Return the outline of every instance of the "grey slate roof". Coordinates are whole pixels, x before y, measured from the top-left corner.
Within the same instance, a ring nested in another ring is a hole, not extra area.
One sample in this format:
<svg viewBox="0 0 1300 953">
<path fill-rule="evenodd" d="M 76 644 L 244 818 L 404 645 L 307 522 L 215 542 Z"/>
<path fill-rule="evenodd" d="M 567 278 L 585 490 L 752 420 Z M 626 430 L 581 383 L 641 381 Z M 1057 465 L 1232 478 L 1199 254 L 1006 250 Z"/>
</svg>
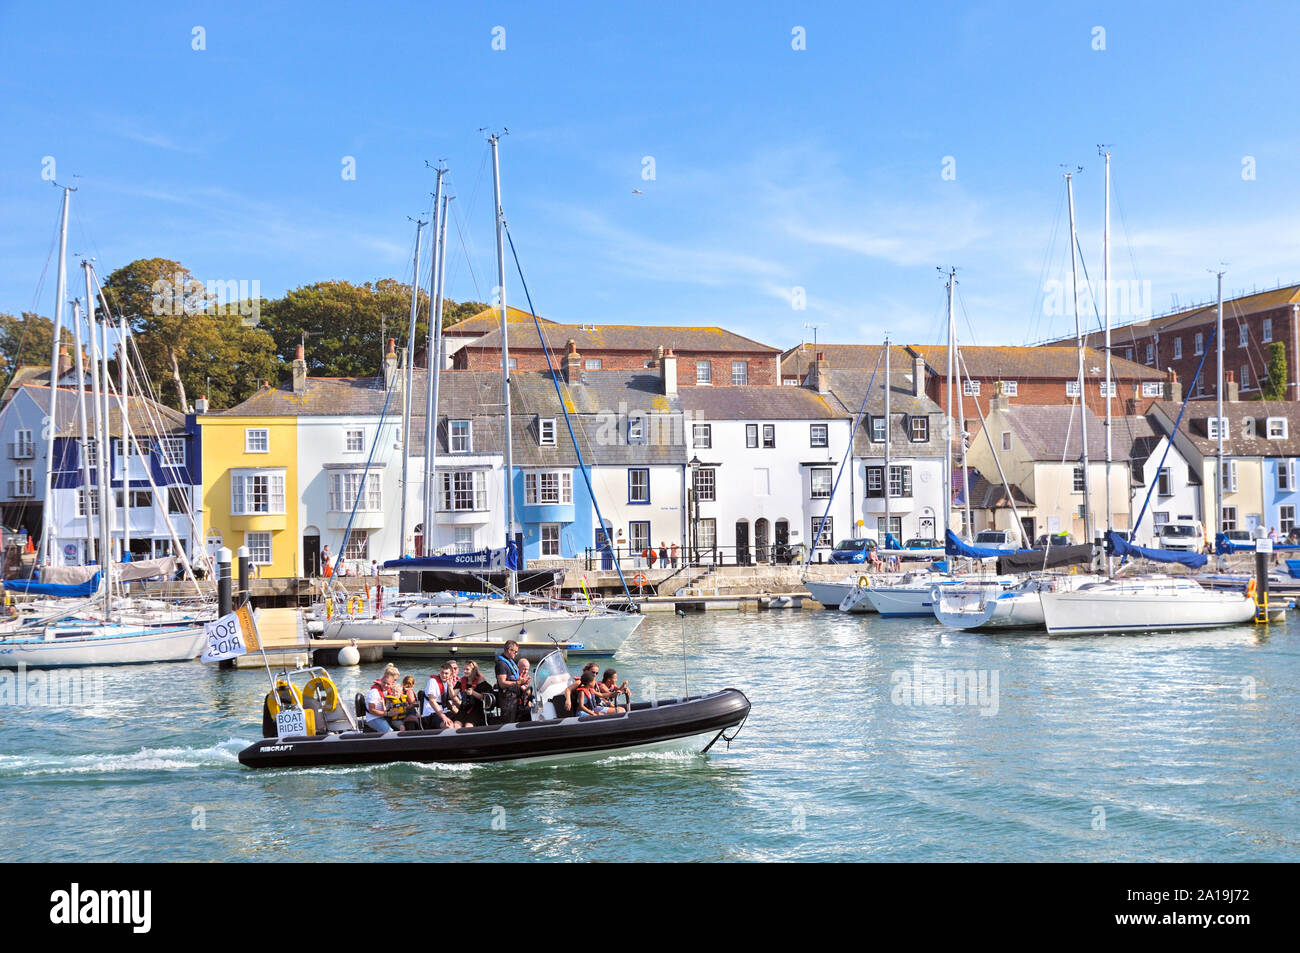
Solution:
<svg viewBox="0 0 1300 953">
<path fill-rule="evenodd" d="M 1006 412 L 1008 427 L 1023 444 L 1033 460 L 1048 462 L 1074 461 L 1080 459 L 1082 450 L 1081 429 L 1077 406 L 1061 405 L 1034 406 L 1013 404 Z M 1084 408 L 1087 418 L 1089 462 L 1105 460 L 1105 440 L 1102 422 L 1092 411 Z"/>
<path fill-rule="evenodd" d="M 942 436 L 944 417 L 941 407 L 922 393 L 919 397 L 912 394 L 910 363 L 905 373 L 891 367 L 890 420 L 889 432 L 891 456 L 942 456 L 944 452 Z M 833 368 L 828 373 L 832 393 L 839 403 L 845 417 L 853 418 L 857 415 L 872 377 L 871 371 L 837 370 Z M 885 445 L 870 440 L 871 421 L 865 418 L 854 438 L 854 453 L 858 456 L 882 456 Z M 922 415 L 929 418 L 929 441 L 913 442 L 910 433 L 910 417 Z M 881 416 L 884 412 L 884 393 L 882 383 L 877 382 L 866 405 L 867 416 Z"/>
<path fill-rule="evenodd" d="M 128 396 L 128 417 L 133 434 L 141 436 L 155 434 L 160 430 L 166 433 L 184 433 L 186 417 L 178 412 L 146 398 L 134 396 Z M 55 406 L 56 433 L 60 436 L 79 436 L 80 430 L 78 407 L 78 392 L 74 389 L 58 388 Z M 49 385 L 25 384 L 20 389 L 34 400 L 39 408 L 48 409 L 50 397 Z M 122 419 L 117 398 L 111 396 L 109 411 L 109 433 L 114 436 L 122 436 Z M 88 426 L 93 419 L 93 394 L 87 390 L 83 395 Z"/>
<path fill-rule="evenodd" d="M 963 346 L 958 349 L 967 372 L 974 378 L 987 379 L 1026 380 L 1039 378 L 1066 380 L 1077 377 L 1077 348 L 1073 346 Z M 914 356 L 925 358 L 928 376 L 942 378 L 946 375 L 947 345 L 890 345 L 891 372 L 912 374 Z M 884 345 L 818 344 L 815 350 L 824 354 L 831 370 L 852 369 L 870 371 L 877 363 Z M 1112 372 L 1119 380 L 1163 380 L 1165 375 L 1160 369 L 1129 361 L 1112 354 Z M 815 355 L 811 345 L 801 345 L 783 353 L 781 365 L 783 375 L 806 374 Z M 1089 347 L 1085 352 L 1085 368 L 1102 367 L 1103 353 Z"/>
<path fill-rule="evenodd" d="M 830 395 L 822 396 L 806 388 L 774 385 L 748 385 L 740 387 L 683 387 L 679 393 L 682 408 L 706 420 L 775 420 L 834 419 L 846 416 L 839 401 Z"/>
<path fill-rule="evenodd" d="M 1284 457 L 1300 457 L 1300 404 L 1292 402 L 1224 401 L 1224 415 L 1228 420 L 1228 429 L 1223 452 L 1235 456 Z M 1207 419 L 1216 415 L 1217 402 L 1212 400 L 1189 401 L 1180 430 L 1203 456 L 1217 453 L 1217 440 L 1209 439 Z M 1281 417 L 1287 420 L 1287 439 L 1267 440 L 1265 420 L 1269 417 Z M 1162 416 L 1171 426 L 1177 419 L 1181 404 L 1163 401 L 1152 406 L 1161 415 L 1156 418 L 1157 424 L 1163 424 Z M 1247 436 L 1243 423 L 1247 418 L 1254 421 L 1255 436 Z"/>
<path fill-rule="evenodd" d="M 585 351 L 615 350 L 645 352 L 648 357 L 660 346 L 679 352 L 723 352 L 779 354 L 779 349 L 752 340 L 719 327 L 617 325 L 581 325 L 544 323 L 541 328 L 558 364 L 567 350 L 567 342 L 573 339 L 580 354 Z M 536 349 L 541 347 L 535 327 L 522 328 L 511 332 L 511 348 Z M 501 345 L 499 328 L 486 333 L 466 347 L 499 350 Z"/>
</svg>

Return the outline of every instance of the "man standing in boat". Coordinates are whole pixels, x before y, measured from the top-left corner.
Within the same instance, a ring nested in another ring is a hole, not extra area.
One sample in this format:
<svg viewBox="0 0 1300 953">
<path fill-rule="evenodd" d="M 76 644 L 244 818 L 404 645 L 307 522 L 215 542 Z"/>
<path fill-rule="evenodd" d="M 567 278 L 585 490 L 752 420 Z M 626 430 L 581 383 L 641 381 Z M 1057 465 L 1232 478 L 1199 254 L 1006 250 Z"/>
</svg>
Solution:
<svg viewBox="0 0 1300 953">
<path fill-rule="evenodd" d="M 528 688 L 529 676 L 521 674 L 517 660 L 519 649 L 516 641 L 510 640 L 505 643 L 502 653 L 496 657 L 495 672 L 499 697 L 498 701 L 503 721 L 512 722 L 516 720 L 520 697 Z"/>
</svg>

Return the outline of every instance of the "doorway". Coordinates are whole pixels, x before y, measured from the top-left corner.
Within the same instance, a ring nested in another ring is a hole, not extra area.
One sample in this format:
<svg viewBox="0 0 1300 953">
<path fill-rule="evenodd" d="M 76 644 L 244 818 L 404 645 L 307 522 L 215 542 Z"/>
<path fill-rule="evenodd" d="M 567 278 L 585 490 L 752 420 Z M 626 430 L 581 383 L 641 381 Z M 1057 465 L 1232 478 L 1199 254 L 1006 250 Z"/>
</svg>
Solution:
<svg viewBox="0 0 1300 953">
<path fill-rule="evenodd" d="M 738 520 L 735 526 L 736 560 L 737 565 L 750 565 L 749 532 L 749 525 L 747 520 Z"/>
<path fill-rule="evenodd" d="M 769 548 L 770 544 L 770 524 L 766 518 L 760 518 L 755 521 L 754 528 L 756 559 L 759 564 L 767 564 L 770 560 Z"/>
<path fill-rule="evenodd" d="M 319 535 L 304 535 L 303 540 L 303 549 L 305 573 L 309 577 L 315 577 L 321 575 L 321 562 L 320 539 Z"/>
</svg>

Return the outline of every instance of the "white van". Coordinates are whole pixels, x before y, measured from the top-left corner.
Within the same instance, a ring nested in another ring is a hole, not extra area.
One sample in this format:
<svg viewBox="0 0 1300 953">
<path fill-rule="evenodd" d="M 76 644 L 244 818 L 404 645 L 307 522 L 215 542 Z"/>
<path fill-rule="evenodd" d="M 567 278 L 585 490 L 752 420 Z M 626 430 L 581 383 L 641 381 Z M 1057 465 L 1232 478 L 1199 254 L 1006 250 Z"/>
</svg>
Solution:
<svg viewBox="0 0 1300 953">
<path fill-rule="evenodd" d="M 1205 548 L 1205 540 L 1203 524 L 1198 520 L 1179 519 L 1170 521 L 1161 526 L 1159 532 L 1159 547 L 1166 550 L 1199 553 Z"/>
</svg>

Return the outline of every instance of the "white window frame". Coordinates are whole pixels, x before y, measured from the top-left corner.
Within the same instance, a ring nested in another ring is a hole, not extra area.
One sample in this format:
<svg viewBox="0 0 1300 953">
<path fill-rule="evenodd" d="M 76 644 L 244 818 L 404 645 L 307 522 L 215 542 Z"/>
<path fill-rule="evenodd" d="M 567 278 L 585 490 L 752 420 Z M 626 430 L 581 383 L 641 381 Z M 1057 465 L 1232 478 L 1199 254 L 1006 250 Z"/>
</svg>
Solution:
<svg viewBox="0 0 1300 953">
<path fill-rule="evenodd" d="M 539 445 L 548 446 L 555 446 L 557 443 L 557 418 L 539 418 L 538 427 L 538 437 Z"/>
<path fill-rule="evenodd" d="M 87 461 L 87 467 L 95 469 L 98 465 L 98 446 L 95 438 L 88 438 L 81 441 L 82 452 L 86 455 Z"/>
<path fill-rule="evenodd" d="M 231 497 L 230 516 L 286 515 L 285 500 L 286 475 L 284 469 L 252 470 L 239 469 L 231 471 Z M 250 502 L 252 498 L 249 492 L 249 480 L 266 479 L 266 509 L 252 509 Z"/>
<path fill-rule="evenodd" d="M 255 565 L 270 565 L 273 561 L 273 534 L 268 531 L 247 531 L 244 535 L 244 545 L 248 548 L 250 561 Z M 265 547 L 260 544 L 264 537 Z"/>
<path fill-rule="evenodd" d="M 711 449 L 712 445 L 711 434 L 711 424 L 692 424 L 692 449 Z"/>
<path fill-rule="evenodd" d="M 1170 467 L 1163 467 L 1158 470 L 1156 478 L 1157 484 L 1157 497 L 1169 497 L 1174 495 L 1172 475 L 1172 471 Z"/>
<path fill-rule="evenodd" d="M 833 468 L 827 467 L 810 468 L 810 499 L 830 499 L 833 485 Z"/>
<path fill-rule="evenodd" d="M 627 476 L 628 504 L 645 505 L 651 503 L 650 469 L 643 467 L 633 467 L 628 469 Z M 644 483 L 639 479 L 634 483 L 634 475 L 644 474 Z M 634 489 L 644 492 L 634 494 Z"/>
<path fill-rule="evenodd" d="M 1268 343 L 1272 341 L 1272 318 L 1264 318 L 1262 322 L 1261 339 L 1261 343 Z"/>
<path fill-rule="evenodd" d="M 355 453 L 364 452 L 365 440 L 364 433 L 364 429 L 349 428 L 344 431 L 345 445 L 344 451 L 347 453 Z"/>
<path fill-rule="evenodd" d="M 542 470 L 525 472 L 525 505 L 569 505 L 573 504 L 572 487 L 572 472 L 568 470 Z"/>
<path fill-rule="evenodd" d="M 157 449 L 160 465 L 167 468 L 177 468 L 184 467 L 186 463 L 186 442 L 184 438 L 176 437 L 163 437 L 158 439 Z"/>
<path fill-rule="evenodd" d="M 911 417 L 910 424 L 911 436 L 912 442 L 929 442 L 929 420 L 927 416 L 923 415 L 916 415 Z"/>
<path fill-rule="evenodd" d="M 694 471 L 693 486 L 697 502 L 716 502 L 716 469 L 711 467 L 702 467 Z"/>
<path fill-rule="evenodd" d="M 1065 384 L 1065 391 L 1066 397 L 1073 398 L 1077 398 L 1080 392 L 1079 381 L 1077 380 L 1067 380 Z"/>
<path fill-rule="evenodd" d="M 1099 392 L 1102 397 L 1106 397 L 1113 398 L 1117 396 L 1117 391 L 1118 383 L 1113 380 L 1108 383 L 1104 381 L 1099 382 Z"/>
<path fill-rule="evenodd" d="M 584 370 L 603 370 L 603 359 L 599 358 L 586 358 L 584 361 Z"/>
<path fill-rule="evenodd" d="M 1244 321 L 1238 324 L 1239 336 L 1239 340 L 1238 347 L 1243 348 L 1249 346 L 1249 327 Z"/>
<path fill-rule="evenodd" d="M 758 448 L 759 444 L 759 436 L 758 425 L 754 423 L 746 423 L 745 429 L 746 448 Z"/>
<path fill-rule="evenodd" d="M 748 361 L 731 361 L 731 380 L 732 386 L 746 386 L 748 383 Z"/>
<path fill-rule="evenodd" d="M 488 510 L 485 472 L 480 470 L 444 470 L 439 473 L 441 483 L 437 502 L 441 512 L 482 512 Z"/>
<path fill-rule="evenodd" d="M 1154 343 L 1147 343 L 1144 363 L 1151 366 L 1154 362 Z"/>
<path fill-rule="evenodd" d="M 1012 450 L 1012 431 L 1003 431 L 1001 434 L 1001 448 L 1004 453 Z"/>
<path fill-rule="evenodd" d="M 1230 433 L 1231 429 L 1227 418 L 1209 417 L 1206 422 L 1207 432 L 1207 439 L 1218 441 L 1220 431 L 1222 432 L 1224 441 L 1230 439 Z"/>
<path fill-rule="evenodd" d="M 1237 492 L 1238 485 L 1237 472 L 1237 461 L 1234 459 L 1224 460 L 1224 467 L 1221 474 L 1222 478 L 1222 491 L 1226 493 L 1233 493 Z"/>
<path fill-rule="evenodd" d="M 1280 533 L 1284 538 L 1290 534 L 1291 530 L 1295 528 L 1296 522 L 1296 508 L 1294 504 L 1284 504 L 1279 506 L 1278 528 Z"/>
<path fill-rule="evenodd" d="M 1250 382 L 1249 369 L 1249 365 L 1244 365 L 1240 368 L 1239 381 L 1239 388 L 1242 390 L 1247 390 L 1251 387 Z"/>
<path fill-rule="evenodd" d="M 269 428 L 245 428 L 245 453 L 269 453 Z"/>
<path fill-rule="evenodd" d="M 1198 356 L 1204 354 L 1204 336 L 1203 332 L 1197 332 L 1194 337 L 1194 356 Z"/>
<path fill-rule="evenodd" d="M 980 396 L 981 382 L 977 380 L 973 380 L 966 377 L 963 381 L 963 395 L 976 397 Z"/>
<path fill-rule="evenodd" d="M 1277 491 L 1289 493 L 1295 491 L 1295 476 L 1294 459 L 1278 459 L 1276 473 L 1276 483 Z"/>
<path fill-rule="evenodd" d="M 540 524 L 539 535 L 539 550 L 541 558 L 560 558 L 561 554 L 560 546 L 561 540 L 561 524 L 552 522 Z"/>
<path fill-rule="evenodd" d="M 711 386 L 712 382 L 712 377 L 711 372 L 712 366 L 710 361 L 696 361 L 695 369 L 696 371 L 696 386 Z"/>
<path fill-rule="evenodd" d="M 1234 505 L 1224 505 L 1221 510 L 1221 527 L 1224 532 L 1235 530 L 1237 527 L 1237 507 Z"/>
<path fill-rule="evenodd" d="M 1003 396 L 1014 397 L 1018 396 L 1018 380 L 1001 380 Z"/>
<path fill-rule="evenodd" d="M 472 421 L 468 419 L 450 419 L 448 423 L 448 451 L 453 454 L 467 454 L 472 453 Z"/>
<path fill-rule="evenodd" d="M 882 443 L 886 440 L 887 433 L 886 418 L 882 415 L 873 415 L 869 417 L 869 442 Z"/>
<path fill-rule="evenodd" d="M 810 426 L 810 448 L 829 448 L 829 425 L 825 423 L 812 423 Z"/>
<path fill-rule="evenodd" d="M 355 505 L 357 512 L 383 512 L 382 480 L 380 472 L 371 472 L 368 476 L 364 469 L 329 469 L 330 511 L 338 513 L 351 512 Z"/>
<path fill-rule="evenodd" d="M 761 440 L 760 444 L 762 449 L 775 449 L 776 445 L 775 436 L 775 424 L 763 424 L 761 428 Z"/>
<path fill-rule="evenodd" d="M 1283 440 L 1288 439 L 1288 419 L 1285 417 L 1268 417 L 1266 420 L 1266 437 L 1270 440 Z"/>
<path fill-rule="evenodd" d="M 1161 382 L 1143 382 L 1142 387 L 1142 397 L 1162 397 L 1164 392 L 1163 385 Z"/>
<path fill-rule="evenodd" d="M 1173 360 L 1179 360 L 1182 358 L 1182 344 L 1181 337 L 1175 337 L 1173 340 Z"/>
</svg>

